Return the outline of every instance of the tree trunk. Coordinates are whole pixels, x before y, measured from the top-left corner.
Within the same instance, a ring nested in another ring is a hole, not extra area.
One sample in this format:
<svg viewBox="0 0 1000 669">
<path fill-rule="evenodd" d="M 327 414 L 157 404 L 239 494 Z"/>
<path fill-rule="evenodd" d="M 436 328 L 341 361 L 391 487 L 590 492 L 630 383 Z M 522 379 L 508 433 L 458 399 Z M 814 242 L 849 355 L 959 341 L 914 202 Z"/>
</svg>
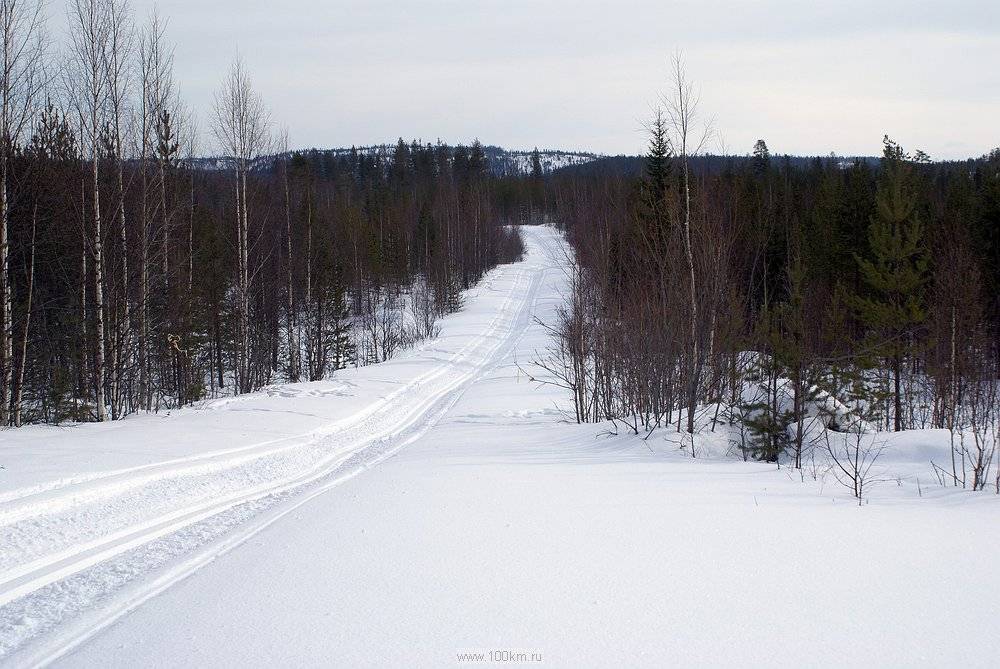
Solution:
<svg viewBox="0 0 1000 669">
<path fill-rule="evenodd" d="M 689 268 L 691 314 L 690 333 L 691 359 L 689 363 L 687 432 L 693 435 L 695 430 L 695 417 L 700 368 L 699 362 L 698 327 L 698 312 L 695 268 L 691 235 L 691 223 L 690 219 L 691 207 L 690 199 L 689 166 L 686 151 L 683 158 L 683 174 L 685 198 L 684 211 L 684 238 L 685 253 Z M 692 436 L 692 457 L 695 455 Z"/>
<path fill-rule="evenodd" d="M 107 421 L 107 410 L 105 400 L 105 350 L 104 293 L 102 263 L 103 263 L 99 183 L 99 163 L 97 155 L 97 137 L 95 131 L 92 138 L 94 151 L 92 163 L 93 192 L 94 236 L 93 250 L 94 262 L 95 288 L 95 397 L 97 416 L 99 422 Z M 92 126 L 96 129 L 96 118 Z"/>
<path fill-rule="evenodd" d="M 287 281 L 287 326 L 288 348 L 288 377 L 291 382 L 299 381 L 298 360 L 299 348 L 296 334 L 297 330 L 295 313 L 293 277 L 292 233 L 290 189 L 286 163 L 284 170 L 284 179 L 286 226 Z"/>
<path fill-rule="evenodd" d="M 131 374 L 132 362 L 132 342 L 131 305 L 129 291 L 129 273 L 127 227 L 125 203 L 124 171 L 120 138 L 116 138 L 117 162 L 117 184 L 119 201 L 118 214 L 121 251 L 122 285 L 121 291 L 122 297 L 122 332 L 120 345 L 123 359 L 119 361 L 121 368 L 116 371 L 117 385 L 121 385 L 123 376 L 129 375 L 125 396 L 129 398 L 129 404 L 131 404 Z"/>
<path fill-rule="evenodd" d="M 20 362 L 16 393 L 14 400 L 14 425 L 20 428 L 22 421 L 22 403 L 27 351 L 27 346 L 32 309 L 33 289 L 35 269 L 35 245 L 37 225 L 37 203 L 33 209 L 32 228 L 29 267 L 27 285 L 27 299 L 20 355 Z"/>
<path fill-rule="evenodd" d="M 2 387 L 0 387 L 0 426 L 9 425 L 9 413 L 13 375 L 12 364 L 13 351 L 12 338 L 12 296 L 9 267 L 9 237 L 8 222 L 9 214 L 7 182 L 8 178 L 8 159 L 6 146 L 3 146 L 0 158 L 0 283 L 2 283 L 2 327 L 0 327 L 0 368 L 3 374 Z"/>
<path fill-rule="evenodd" d="M 892 358 L 892 365 L 894 389 L 894 431 L 898 432 L 902 430 L 902 409 L 901 386 L 901 370 L 902 364 L 901 355 L 897 351 Z"/>
</svg>

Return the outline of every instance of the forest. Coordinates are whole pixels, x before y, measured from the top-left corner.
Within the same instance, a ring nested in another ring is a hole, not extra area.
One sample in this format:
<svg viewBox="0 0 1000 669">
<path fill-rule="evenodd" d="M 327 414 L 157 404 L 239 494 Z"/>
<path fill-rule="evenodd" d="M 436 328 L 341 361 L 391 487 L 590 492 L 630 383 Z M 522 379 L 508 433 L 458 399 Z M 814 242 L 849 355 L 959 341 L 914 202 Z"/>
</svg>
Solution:
<svg viewBox="0 0 1000 669">
<path fill-rule="evenodd" d="M 796 159 L 771 155 L 763 139 L 744 157 L 705 156 L 702 152 L 711 130 L 702 120 L 698 100 L 679 60 L 675 60 L 672 88 L 648 126 L 649 148 L 640 174 L 631 175 L 618 159 L 605 171 L 594 165 L 553 176 L 546 185 L 544 205 L 567 232 L 575 252 L 571 297 L 552 329 L 556 343 L 539 361 L 574 395 L 575 419 L 581 422 L 614 421 L 637 434 L 668 426 L 688 435 L 690 455 L 696 455 L 698 433 L 730 425 L 732 451 L 741 457 L 806 467 L 805 458 L 824 451 L 857 497 L 884 444 L 874 433 L 935 428 L 950 431 L 951 462 L 933 464 L 940 483 L 1000 491 L 1000 473 L 995 466 L 1000 408 L 1000 149 L 964 162 L 933 162 L 922 150 L 909 151 L 886 135 L 880 160 L 828 158 Z"/>
<path fill-rule="evenodd" d="M 0 330 L 0 424 L 114 420 L 139 412 L 176 408 L 207 397 L 252 391 L 274 381 L 317 380 L 345 366 L 383 362 L 405 347 L 434 334 L 437 318 L 460 307 L 459 295 L 494 265 L 519 258 L 521 240 L 495 208 L 497 186 L 478 142 L 466 148 L 401 142 L 390 151 L 343 154 L 288 151 L 286 130 L 279 132 L 239 58 L 222 79 L 204 134 L 179 94 L 165 21 L 155 14 L 139 27 L 124 0 L 73 0 L 68 9 L 72 37 L 57 57 L 43 30 L 42 4 L 4 1 L 1 12 L 5 66 L 0 81 L 0 168 L 2 172 L 0 244 L 2 323 Z M 199 153 L 199 139 L 206 139 L 225 156 L 207 166 Z"/>
</svg>

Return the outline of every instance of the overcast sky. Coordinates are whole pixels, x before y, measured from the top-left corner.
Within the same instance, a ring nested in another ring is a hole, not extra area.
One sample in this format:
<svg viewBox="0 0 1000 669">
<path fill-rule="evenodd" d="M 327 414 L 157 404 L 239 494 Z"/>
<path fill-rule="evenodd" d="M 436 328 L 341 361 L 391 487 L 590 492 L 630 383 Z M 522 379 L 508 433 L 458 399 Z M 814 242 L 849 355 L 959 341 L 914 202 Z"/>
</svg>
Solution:
<svg viewBox="0 0 1000 669">
<path fill-rule="evenodd" d="M 161 0 L 157 3 L 176 48 L 176 73 L 182 92 L 206 125 L 213 94 L 238 49 L 278 124 L 287 125 L 294 146 L 345 146 L 390 141 L 399 136 L 457 143 L 474 139 L 513 148 L 545 147 L 634 154 L 644 148 L 643 126 L 665 85 L 671 52 L 682 49 L 689 75 L 702 91 L 702 110 L 714 120 L 728 152 L 748 153 L 757 137 L 765 138 L 772 152 L 802 154 L 878 154 L 886 132 L 910 149 L 922 148 L 936 159 L 977 156 L 1000 144 L 1000 1 L 877 1 L 873 0 L 725 2 L 706 0 L 593 1 L 433 0 L 418 2 L 299 0 Z M 146 17 L 153 2 L 133 0 L 138 17 Z"/>
</svg>

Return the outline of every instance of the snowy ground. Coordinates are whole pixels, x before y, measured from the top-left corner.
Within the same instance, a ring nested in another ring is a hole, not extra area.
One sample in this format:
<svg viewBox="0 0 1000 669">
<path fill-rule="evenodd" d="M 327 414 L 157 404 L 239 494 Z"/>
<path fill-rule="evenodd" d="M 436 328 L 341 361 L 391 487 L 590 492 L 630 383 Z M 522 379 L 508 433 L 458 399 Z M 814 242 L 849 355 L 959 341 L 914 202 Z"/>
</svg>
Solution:
<svg viewBox="0 0 1000 669">
<path fill-rule="evenodd" d="M 286 386 L 165 416 L 136 418 L 112 425 L 25 429 L 0 433 L 0 665 L 21 666 L 53 662 L 58 666 L 450 666 L 534 656 L 549 666 L 996 666 L 1000 653 L 1000 499 L 934 485 L 929 460 L 944 457 L 942 435 L 922 433 L 898 436 L 885 455 L 885 478 L 862 507 L 828 475 L 811 476 L 723 457 L 725 437 L 705 435 L 693 460 L 668 430 L 644 440 L 565 422 L 566 400 L 557 389 L 531 383 L 521 371 L 547 342 L 532 317 L 550 318 L 564 285 L 561 241 L 551 229 L 527 228 L 528 259 L 498 269 L 467 296 L 465 310 L 446 320 L 441 338 L 388 364 L 348 371 L 327 382 Z M 460 659 L 464 653 L 485 653 L 481 662 Z"/>
</svg>

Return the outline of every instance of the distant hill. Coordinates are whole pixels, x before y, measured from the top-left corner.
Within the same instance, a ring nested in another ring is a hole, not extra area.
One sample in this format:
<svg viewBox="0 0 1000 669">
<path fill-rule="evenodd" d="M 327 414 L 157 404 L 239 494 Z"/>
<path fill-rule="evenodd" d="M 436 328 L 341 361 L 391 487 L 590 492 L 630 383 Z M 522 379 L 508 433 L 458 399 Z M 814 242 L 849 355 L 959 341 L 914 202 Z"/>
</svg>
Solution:
<svg viewBox="0 0 1000 669">
<path fill-rule="evenodd" d="M 538 149 L 543 173 L 610 174 L 631 178 L 642 173 L 644 157 L 624 155 L 609 156 L 591 152 L 554 149 Z M 365 146 L 330 148 L 312 148 L 263 156 L 257 162 L 256 169 L 269 169 L 277 159 L 287 158 L 296 153 L 322 157 L 345 158 L 353 152 L 366 157 L 376 155 L 388 165 L 392 162 L 396 144 L 379 144 Z M 498 176 L 516 176 L 530 173 L 532 150 L 514 150 L 492 145 L 484 145 L 483 150 L 492 173 Z M 877 166 L 879 157 L 803 156 L 776 155 L 771 157 L 772 165 L 787 161 L 794 168 L 804 168 L 816 160 L 827 161 L 833 160 L 843 169 L 849 168 L 857 159 Z M 719 172 L 729 166 L 738 165 L 750 160 L 750 156 L 701 155 L 691 158 L 694 168 L 700 171 Z M 220 157 L 199 157 L 185 161 L 199 169 L 218 170 L 227 169 L 227 159 Z M 453 151 L 458 145 L 436 144 L 423 146 L 441 147 Z"/>
<path fill-rule="evenodd" d="M 257 162 L 257 169 L 266 169 L 278 159 L 290 157 L 294 153 L 344 158 L 355 152 L 359 155 L 368 156 L 377 155 L 388 164 L 392 162 L 396 144 L 381 144 L 343 148 L 312 148 L 263 156 Z M 512 150 L 492 145 L 484 145 L 483 150 L 492 173 L 499 176 L 530 174 L 533 150 Z M 590 152 L 570 151 L 551 149 L 539 150 L 539 157 L 543 172 L 547 174 L 569 167 L 584 165 L 604 158 L 598 154 Z M 227 159 L 220 157 L 198 157 L 185 162 L 200 169 L 211 170 L 219 170 L 226 169 L 228 165 Z M 453 150 L 457 146 L 443 145 L 445 149 Z"/>
<path fill-rule="evenodd" d="M 540 163 L 545 174 L 567 173 L 580 174 L 613 174 L 625 177 L 633 177 L 641 174 L 644 166 L 644 157 L 628 155 L 609 156 L 593 152 L 552 149 L 539 149 Z M 344 148 L 311 148 L 263 156 L 256 161 L 255 170 L 269 170 L 278 159 L 287 158 L 294 153 L 342 159 L 354 152 L 364 157 L 377 156 L 386 164 L 391 164 L 397 144 L 379 144 Z M 508 149 L 493 145 L 483 145 L 483 151 L 492 173 L 498 177 L 530 174 L 532 150 Z M 792 168 L 803 169 L 818 160 L 827 165 L 832 163 L 843 169 L 850 169 L 858 160 L 876 168 L 880 160 L 879 156 L 839 156 L 831 154 L 824 156 L 771 155 L 771 165 L 780 165 L 787 162 Z M 741 165 L 753 158 L 748 155 L 736 156 L 700 155 L 690 159 L 695 170 L 717 173 L 729 167 Z M 185 163 L 204 170 L 223 170 L 228 168 L 228 160 L 218 155 L 185 159 Z M 990 160 L 1000 160 L 1000 148 L 991 154 L 964 160 L 934 161 L 934 165 L 971 165 Z M 436 143 L 421 145 L 453 151 L 459 146 Z"/>
<path fill-rule="evenodd" d="M 594 160 L 583 163 L 568 165 L 559 169 L 560 173 L 587 174 L 611 174 L 624 177 L 633 177 L 641 175 L 645 165 L 645 157 L 620 155 L 618 156 L 598 156 Z M 879 158 L 870 156 L 854 157 L 826 156 L 798 156 L 779 155 L 770 157 L 772 165 L 779 165 L 787 161 L 790 166 L 800 169 L 805 168 L 818 159 L 825 163 L 832 160 L 842 169 L 848 169 L 858 160 L 874 166 L 878 164 Z M 733 156 L 701 155 L 690 158 L 693 170 L 717 173 L 731 166 L 742 165 L 753 158 L 749 156 Z"/>
</svg>

